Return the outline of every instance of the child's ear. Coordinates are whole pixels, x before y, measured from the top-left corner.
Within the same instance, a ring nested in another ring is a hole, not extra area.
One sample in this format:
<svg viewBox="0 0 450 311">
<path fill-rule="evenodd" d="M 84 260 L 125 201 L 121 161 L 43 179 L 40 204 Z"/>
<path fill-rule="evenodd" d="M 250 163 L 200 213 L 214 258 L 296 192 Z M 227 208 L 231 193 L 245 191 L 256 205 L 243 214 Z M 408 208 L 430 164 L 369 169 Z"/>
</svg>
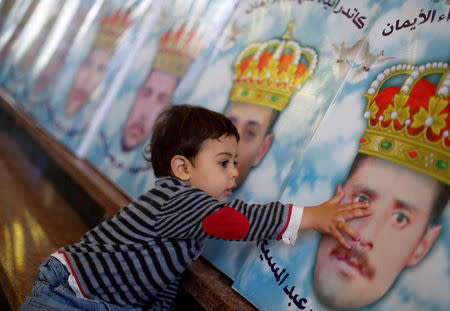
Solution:
<svg viewBox="0 0 450 311">
<path fill-rule="evenodd" d="M 185 157 L 180 155 L 176 155 L 172 157 L 171 162 L 171 170 L 174 176 L 181 180 L 186 181 L 190 179 L 189 168 L 189 160 Z"/>
</svg>

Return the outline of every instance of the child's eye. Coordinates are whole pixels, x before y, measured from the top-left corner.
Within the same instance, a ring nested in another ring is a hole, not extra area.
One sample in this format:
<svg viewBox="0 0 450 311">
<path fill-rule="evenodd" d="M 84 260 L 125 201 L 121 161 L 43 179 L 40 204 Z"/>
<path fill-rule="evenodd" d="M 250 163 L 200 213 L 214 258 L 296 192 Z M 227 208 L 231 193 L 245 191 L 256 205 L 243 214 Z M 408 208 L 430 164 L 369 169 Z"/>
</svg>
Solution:
<svg viewBox="0 0 450 311">
<path fill-rule="evenodd" d="M 230 160 L 227 160 L 219 162 L 220 166 L 225 167 L 228 165 L 229 161 Z"/>
<path fill-rule="evenodd" d="M 353 202 L 369 202 L 369 198 L 366 194 L 362 193 L 357 193 L 359 194 L 356 194 L 353 200 Z"/>
<path fill-rule="evenodd" d="M 237 163 L 239 162 L 235 161 L 233 163 L 235 167 L 239 164 Z"/>
</svg>

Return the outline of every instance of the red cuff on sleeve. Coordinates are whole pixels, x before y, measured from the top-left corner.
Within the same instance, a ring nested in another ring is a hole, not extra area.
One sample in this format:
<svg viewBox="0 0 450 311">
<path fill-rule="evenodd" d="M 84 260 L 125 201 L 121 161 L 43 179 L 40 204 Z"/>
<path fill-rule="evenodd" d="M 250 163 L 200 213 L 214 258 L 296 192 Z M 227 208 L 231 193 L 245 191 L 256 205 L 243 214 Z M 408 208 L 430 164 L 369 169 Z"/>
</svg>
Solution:
<svg viewBox="0 0 450 311">
<path fill-rule="evenodd" d="M 283 229 L 279 234 L 276 239 L 276 240 L 280 240 L 282 237 L 282 236 L 286 230 L 289 224 L 292 212 L 293 204 L 290 204 L 289 206 L 289 210 L 288 217 L 287 221 Z"/>
<path fill-rule="evenodd" d="M 218 238 L 230 240 L 239 240 L 243 238 L 248 234 L 250 227 L 249 221 L 245 215 L 229 206 L 226 206 L 214 213 L 208 216 L 203 219 L 202 224 L 203 229 L 207 234 Z"/>
</svg>

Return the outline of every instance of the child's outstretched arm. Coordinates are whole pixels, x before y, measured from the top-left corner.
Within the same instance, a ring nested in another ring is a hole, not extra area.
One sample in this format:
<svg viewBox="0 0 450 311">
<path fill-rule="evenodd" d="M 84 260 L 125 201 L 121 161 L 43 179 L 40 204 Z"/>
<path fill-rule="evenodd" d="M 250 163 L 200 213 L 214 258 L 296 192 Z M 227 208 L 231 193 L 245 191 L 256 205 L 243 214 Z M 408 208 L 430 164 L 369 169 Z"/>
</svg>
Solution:
<svg viewBox="0 0 450 311">
<path fill-rule="evenodd" d="M 351 246 L 345 239 L 342 234 L 343 231 L 355 240 L 359 240 L 359 234 L 350 226 L 345 222 L 348 220 L 357 217 L 363 217 L 371 215 L 372 211 L 368 208 L 369 206 L 367 202 L 355 202 L 343 204 L 339 204 L 344 197 L 344 190 L 341 190 L 331 199 L 317 206 L 304 207 L 303 214 L 299 230 L 309 229 L 313 229 L 325 234 L 329 234 L 336 238 L 339 243 L 346 248 L 350 250 Z"/>
</svg>

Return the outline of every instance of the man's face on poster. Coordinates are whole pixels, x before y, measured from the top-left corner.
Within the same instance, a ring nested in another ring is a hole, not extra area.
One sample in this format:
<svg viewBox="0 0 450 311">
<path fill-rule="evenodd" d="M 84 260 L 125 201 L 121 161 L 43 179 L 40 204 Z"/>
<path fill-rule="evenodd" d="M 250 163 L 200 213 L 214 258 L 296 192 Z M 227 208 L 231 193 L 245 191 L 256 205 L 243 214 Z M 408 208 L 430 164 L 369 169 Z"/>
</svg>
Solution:
<svg viewBox="0 0 450 311">
<path fill-rule="evenodd" d="M 31 65 L 36 57 L 46 38 L 48 33 L 48 29 L 44 31 L 42 31 L 42 32 L 33 42 L 29 48 L 22 62 L 21 67 L 21 71 L 24 71 L 28 69 Z"/>
<path fill-rule="evenodd" d="M 248 174 L 250 168 L 259 164 L 269 147 L 272 141 L 273 137 L 268 131 L 270 124 L 273 112 L 271 108 L 255 104 L 236 102 L 231 102 L 228 106 L 225 115 L 229 117 L 238 130 L 240 136 L 240 140 L 238 144 L 238 162 L 237 167 L 239 174 L 236 181 L 239 186 L 242 183 Z"/>
<path fill-rule="evenodd" d="M 374 157 L 368 156 L 347 181 L 344 187 L 345 195 L 343 202 L 368 201 L 373 212 L 370 217 L 357 218 L 347 222 L 360 234 L 360 241 L 354 241 L 347 237 L 352 245 L 352 250 L 346 250 L 332 237 L 322 236 L 317 255 L 314 273 L 314 285 L 316 293 L 323 303 L 333 308 L 354 308 L 367 305 L 381 298 L 405 267 L 414 265 L 420 261 L 432 245 L 439 234 L 441 227 L 435 226 L 426 231 L 428 222 L 438 190 L 438 182 L 433 178 L 392 162 Z"/>
<path fill-rule="evenodd" d="M 9 53 L 9 52 L 20 33 L 19 27 L 18 26 L 13 35 L 9 40 L 0 53 L 0 62 L 3 62 Z"/>
<path fill-rule="evenodd" d="M 66 56 L 70 46 L 68 44 L 64 44 L 59 47 L 51 58 L 48 64 L 43 72 L 40 76 L 36 85 L 35 90 L 35 94 L 40 94 L 49 83 L 53 77 L 57 74 L 63 65 Z"/>
<path fill-rule="evenodd" d="M 122 146 L 123 150 L 127 151 L 132 149 L 143 143 L 152 130 L 156 119 L 160 112 L 166 108 L 170 103 L 171 97 L 175 89 L 178 82 L 178 77 L 168 72 L 157 69 L 152 70 L 144 84 L 139 90 L 134 103 L 129 113 L 124 129 L 122 139 Z"/>
<path fill-rule="evenodd" d="M 67 103 L 65 112 L 66 116 L 72 116 L 78 112 L 101 81 L 104 75 L 107 65 L 113 54 L 113 52 L 107 49 L 101 48 L 94 48 L 80 67 L 76 75 Z"/>
</svg>

